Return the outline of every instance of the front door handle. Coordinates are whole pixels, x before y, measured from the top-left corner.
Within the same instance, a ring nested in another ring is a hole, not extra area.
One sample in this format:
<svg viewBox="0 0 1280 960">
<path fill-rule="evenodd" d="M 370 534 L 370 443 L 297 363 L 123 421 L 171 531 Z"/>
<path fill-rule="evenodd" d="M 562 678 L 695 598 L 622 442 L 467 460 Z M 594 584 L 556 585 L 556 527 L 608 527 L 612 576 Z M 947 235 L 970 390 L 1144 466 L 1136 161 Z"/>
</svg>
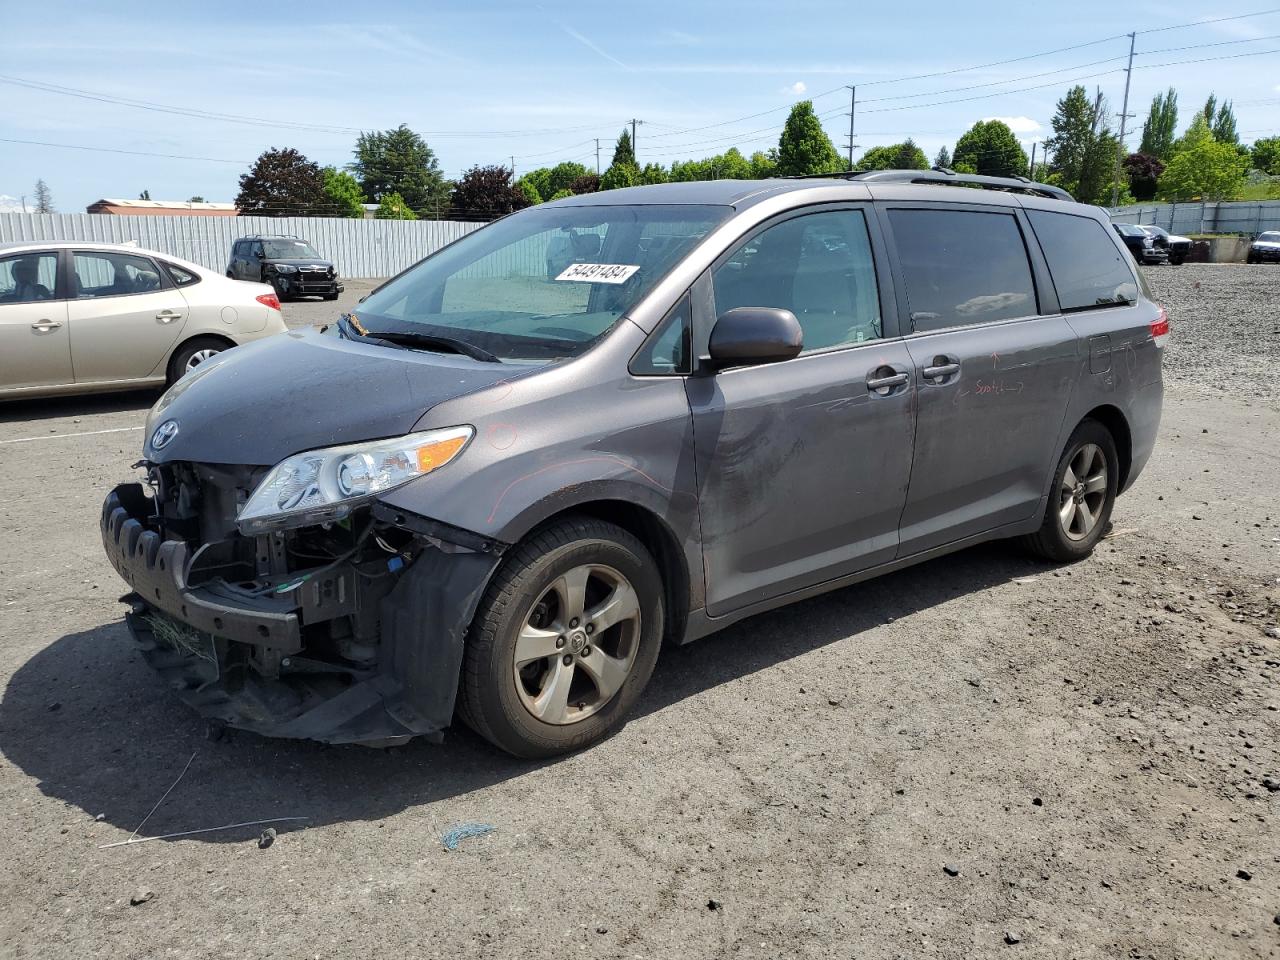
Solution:
<svg viewBox="0 0 1280 960">
<path fill-rule="evenodd" d="M 63 325 L 61 321 L 53 321 L 45 319 L 35 322 L 31 324 L 31 328 L 39 332 L 47 332 L 59 328 Z"/>
<path fill-rule="evenodd" d="M 155 318 L 163 323 L 168 323 L 181 318 L 182 314 L 176 311 L 166 309 L 156 314 Z"/>
<path fill-rule="evenodd" d="M 895 388 L 906 384 L 910 378 L 908 373 L 895 371 L 890 367 L 882 367 L 872 372 L 866 382 L 869 391 L 881 396 L 886 396 Z"/>
</svg>

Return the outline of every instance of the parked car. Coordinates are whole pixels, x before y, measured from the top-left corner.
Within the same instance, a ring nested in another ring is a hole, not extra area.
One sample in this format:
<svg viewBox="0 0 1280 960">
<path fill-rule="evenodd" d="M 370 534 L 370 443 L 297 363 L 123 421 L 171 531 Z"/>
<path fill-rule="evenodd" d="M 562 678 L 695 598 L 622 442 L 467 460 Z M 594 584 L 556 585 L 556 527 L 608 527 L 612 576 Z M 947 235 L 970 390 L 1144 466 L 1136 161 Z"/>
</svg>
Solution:
<svg viewBox="0 0 1280 960">
<path fill-rule="evenodd" d="M 1101 211 L 1045 184 L 935 172 L 885 171 L 814 179 L 677 183 L 581 195 L 523 210 L 468 235 L 382 285 L 328 328 L 298 331 L 217 358 L 174 386 L 150 412 L 143 449 L 145 482 L 118 486 L 105 500 L 100 529 L 109 559 L 133 589 L 127 620 L 146 657 L 183 699 L 213 721 L 276 736 L 385 745 L 443 733 L 455 714 L 505 751 L 540 758 L 583 747 L 619 728 L 651 676 L 663 642 L 687 643 L 757 613 L 988 540 L 1016 537 L 1041 556 L 1064 563 L 1087 557 L 1107 528 L 1114 501 L 1140 474 L 1156 442 L 1168 321 Z M 529 262 L 564 238 L 586 231 L 602 237 L 597 258 L 545 279 Z"/>
<path fill-rule="evenodd" d="M 277 296 L 269 286 L 234 282 L 188 261 L 129 245 L 51 241 L 0 245 L 0 399 L 132 389 L 171 384 L 199 364 L 232 347 L 285 330 Z"/>
<path fill-rule="evenodd" d="M 1165 238 L 1150 234 L 1141 226 L 1133 224 L 1113 223 L 1112 225 L 1136 261 L 1141 264 L 1157 264 L 1169 262 L 1168 242 Z"/>
<path fill-rule="evenodd" d="M 1172 265 L 1180 265 L 1185 262 L 1191 251 L 1192 242 L 1190 238 L 1171 234 L 1163 228 L 1153 225 L 1141 225 L 1142 230 L 1158 243 L 1160 239 L 1164 239 L 1168 254 L 1168 262 Z"/>
<path fill-rule="evenodd" d="M 1251 264 L 1258 263 L 1280 263 L 1280 231 L 1264 231 L 1257 236 L 1250 246 L 1247 256 L 1247 262 Z"/>
<path fill-rule="evenodd" d="M 229 278 L 267 283 L 272 285 L 281 301 L 304 296 L 318 295 L 327 300 L 336 300 L 344 288 L 331 261 L 319 254 L 309 242 L 290 235 L 266 235 L 260 234 L 238 239 L 234 242 L 227 272 Z"/>
</svg>

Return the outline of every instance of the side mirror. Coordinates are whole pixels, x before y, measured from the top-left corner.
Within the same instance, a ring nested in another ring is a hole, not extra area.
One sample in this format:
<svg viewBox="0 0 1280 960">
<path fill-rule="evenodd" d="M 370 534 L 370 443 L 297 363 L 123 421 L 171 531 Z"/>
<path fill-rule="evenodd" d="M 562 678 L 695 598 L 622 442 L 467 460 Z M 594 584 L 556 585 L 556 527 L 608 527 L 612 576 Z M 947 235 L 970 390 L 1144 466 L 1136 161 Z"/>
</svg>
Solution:
<svg viewBox="0 0 1280 960">
<path fill-rule="evenodd" d="M 799 322 L 791 311 L 777 308 L 759 307 L 740 307 L 731 309 L 720 315 L 710 334 L 708 349 L 712 367 L 717 370 L 735 366 L 759 365 L 791 359 L 801 352 L 803 345 L 803 335 Z"/>
</svg>

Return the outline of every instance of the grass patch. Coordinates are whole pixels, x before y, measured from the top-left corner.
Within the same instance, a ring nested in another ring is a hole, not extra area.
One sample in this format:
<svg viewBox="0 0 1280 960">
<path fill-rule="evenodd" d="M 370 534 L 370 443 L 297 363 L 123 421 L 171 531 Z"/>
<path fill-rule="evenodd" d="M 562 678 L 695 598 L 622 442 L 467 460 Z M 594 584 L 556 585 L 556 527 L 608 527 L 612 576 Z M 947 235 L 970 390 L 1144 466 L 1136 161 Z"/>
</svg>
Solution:
<svg viewBox="0 0 1280 960">
<path fill-rule="evenodd" d="M 157 640 L 179 651 L 210 662 L 215 662 L 207 640 L 200 632 L 163 614 L 154 611 L 147 614 L 145 618 Z"/>
</svg>

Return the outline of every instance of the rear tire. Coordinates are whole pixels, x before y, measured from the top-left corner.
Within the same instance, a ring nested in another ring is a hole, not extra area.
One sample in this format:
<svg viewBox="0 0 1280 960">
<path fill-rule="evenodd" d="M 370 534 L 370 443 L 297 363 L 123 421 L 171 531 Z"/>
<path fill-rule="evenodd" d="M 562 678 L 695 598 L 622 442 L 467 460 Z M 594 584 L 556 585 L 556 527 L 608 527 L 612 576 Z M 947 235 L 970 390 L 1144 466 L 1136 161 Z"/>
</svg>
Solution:
<svg viewBox="0 0 1280 960">
<path fill-rule="evenodd" d="M 233 344 L 216 337 L 196 337 L 182 345 L 171 357 L 167 370 L 167 384 L 171 385 L 196 366 L 217 354 L 231 348 Z"/>
<path fill-rule="evenodd" d="M 1024 538 L 1023 543 L 1033 553 L 1045 559 L 1057 562 L 1074 562 L 1089 556 L 1107 528 L 1118 490 L 1119 466 L 1114 440 L 1110 432 L 1098 421 L 1086 419 L 1078 426 L 1069 439 L 1057 464 L 1043 521 L 1038 531 Z"/>
<path fill-rule="evenodd" d="M 511 551 L 488 587 L 471 625 L 464 658 L 459 695 L 459 715 L 476 732 L 506 752 L 529 759 L 552 757 L 594 744 L 618 730 L 647 683 L 656 663 L 664 630 L 663 585 L 657 564 L 639 540 L 616 525 L 588 517 L 571 517 L 548 526 Z"/>
</svg>

